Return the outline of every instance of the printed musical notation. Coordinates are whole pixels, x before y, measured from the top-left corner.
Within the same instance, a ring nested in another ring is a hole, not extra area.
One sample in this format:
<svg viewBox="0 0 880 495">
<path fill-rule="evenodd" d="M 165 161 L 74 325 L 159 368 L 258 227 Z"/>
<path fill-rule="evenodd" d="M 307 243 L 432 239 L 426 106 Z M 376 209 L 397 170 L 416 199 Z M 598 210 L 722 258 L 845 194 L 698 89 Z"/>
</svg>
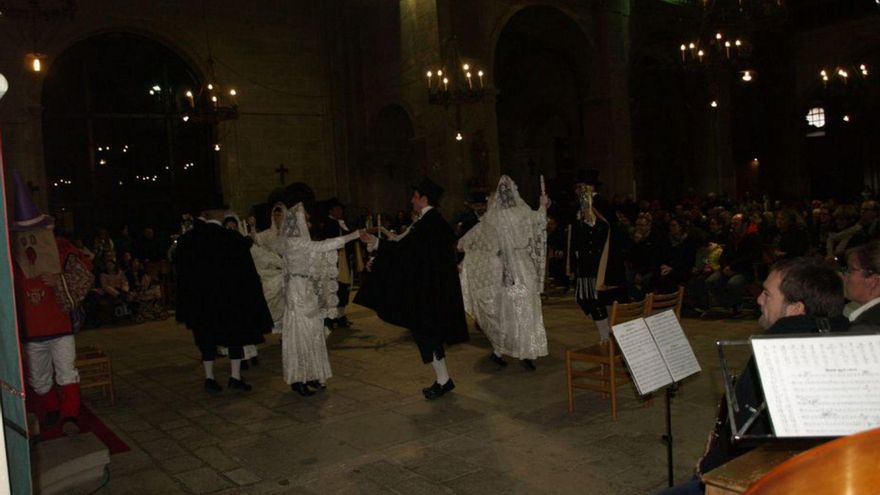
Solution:
<svg viewBox="0 0 880 495">
<path fill-rule="evenodd" d="M 639 318 L 613 327 L 613 333 L 626 361 L 639 393 L 643 395 L 680 380 L 701 370 L 690 345 L 673 311 L 669 310 L 647 318 Z"/>
<path fill-rule="evenodd" d="M 843 335 L 833 336 L 785 338 L 752 338 L 752 346 L 776 437 L 818 437 L 847 435 L 880 426 L 880 335 Z"/>
</svg>

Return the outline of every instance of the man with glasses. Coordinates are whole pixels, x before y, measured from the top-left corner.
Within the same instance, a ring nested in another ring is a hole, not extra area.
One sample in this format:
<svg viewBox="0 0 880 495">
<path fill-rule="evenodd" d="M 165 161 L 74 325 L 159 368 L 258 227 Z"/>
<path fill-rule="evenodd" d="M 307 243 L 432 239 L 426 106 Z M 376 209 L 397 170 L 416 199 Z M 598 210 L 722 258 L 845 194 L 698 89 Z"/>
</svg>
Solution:
<svg viewBox="0 0 880 495">
<path fill-rule="evenodd" d="M 849 315 L 853 331 L 875 331 L 880 330 L 880 240 L 875 240 L 851 249 L 847 252 L 847 264 L 844 270 L 844 285 L 846 297 L 860 306 Z"/>
<path fill-rule="evenodd" d="M 868 242 L 880 236 L 880 206 L 877 201 L 871 200 L 867 200 L 862 203 L 860 210 L 860 216 L 858 224 L 861 228 L 853 237 L 848 245 L 852 246 L 857 246 Z"/>
</svg>

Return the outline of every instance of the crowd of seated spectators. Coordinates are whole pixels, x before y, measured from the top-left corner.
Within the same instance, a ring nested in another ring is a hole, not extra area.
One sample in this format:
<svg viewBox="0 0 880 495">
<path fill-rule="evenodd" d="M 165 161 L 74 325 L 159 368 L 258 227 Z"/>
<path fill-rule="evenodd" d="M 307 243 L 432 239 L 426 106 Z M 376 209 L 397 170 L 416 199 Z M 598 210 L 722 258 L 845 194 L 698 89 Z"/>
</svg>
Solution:
<svg viewBox="0 0 880 495">
<path fill-rule="evenodd" d="M 126 227 L 121 228 L 117 236 L 112 237 L 106 228 L 98 228 L 91 243 L 86 243 L 81 236 L 71 235 L 72 242 L 93 262 L 95 281 L 94 287 L 83 303 L 86 327 L 96 327 L 100 325 L 163 319 L 168 316 L 166 309 L 167 302 L 161 278 L 170 271 L 167 266 L 167 248 L 151 227 L 146 227 L 138 239 L 132 239 Z"/>
<path fill-rule="evenodd" d="M 709 195 L 666 205 L 659 201 L 636 203 L 618 198 L 604 205 L 604 216 L 612 220 L 611 251 L 622 259 L 625 272 L 626 294 L 630 300 L 640 300 L 648 292 L 669 293 L 684 285 L 686 289 L 685 307 L 693 313 L 703 315 L 715 311 L 735 317 L 741 315 L 744 307 L 754 308 L 754 299 L 770 266 L 777 261 L 806 255 L 824 258 L 830 263 L 845 265 L 844 253 L 848 249 L 865 243 L 880 236 L 880 204 L 871 198 L 848 202 L 814 200 L 802 203 L 785 204 L 778 202 L 746 200 L 736 201 Z M 569 286 L 566 274 L 566 225 L 559 214 L 552 211 L 548 221 L 548 268 L 551 282 L 564 290 Z"/>
</svg>

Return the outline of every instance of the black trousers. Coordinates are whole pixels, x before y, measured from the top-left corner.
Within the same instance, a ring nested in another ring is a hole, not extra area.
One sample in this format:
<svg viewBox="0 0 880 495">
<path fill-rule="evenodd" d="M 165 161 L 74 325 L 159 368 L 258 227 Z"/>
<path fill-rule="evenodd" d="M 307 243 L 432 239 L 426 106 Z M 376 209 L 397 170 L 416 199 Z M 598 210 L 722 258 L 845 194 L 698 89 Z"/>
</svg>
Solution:
<svg viewBox="0 0 880 495">
<path fill-rule="evenodd" d="M 339 301 L 338 305 L 339 311 L 339 315 L 337 319 L 344 319 L 345 317 L 344 308 L 348 305 L 350 297 L 350 284 L 339 283 L 338 285 L 339 287 L 337 293 Z"/>
<path fill-rule="evenodd" d="M 206 345 L 198 345 L 202 355 L 202 361 L 212 361 L 216 360 L 217 354 L 217 346 L 205 344 Z M 228 356 L 230 360 L 243 359 L 243 346 L 230 346 L 228 349 Z"/>
<path fill-rule="evenodd" d="M 423 363 L 431 363 L 435 357 L 439 360 L 445 358 L 445 348 L 443 340 L 420 332 L 413 331 L 413 336 L 419 350 Z"/>
</svg>

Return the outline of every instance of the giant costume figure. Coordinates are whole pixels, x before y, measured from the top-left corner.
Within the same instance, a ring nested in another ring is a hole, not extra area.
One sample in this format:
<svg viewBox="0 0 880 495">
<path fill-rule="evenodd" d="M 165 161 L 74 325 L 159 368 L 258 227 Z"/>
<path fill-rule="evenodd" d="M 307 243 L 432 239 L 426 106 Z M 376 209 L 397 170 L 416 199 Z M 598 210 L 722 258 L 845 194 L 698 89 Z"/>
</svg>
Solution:
<svg viewBox="0 0 880 495">
<path fill-rule="evenodd" d="M 61 419 L 63 432 L 71 434 L 78 431 L 77 419 L 79 415 L 80 403 L 79 375 L 75 367 L 76 351 L 72 313 L 91 288 L 94 282 L 89 261 L 68 241 L 53 235 L 54 219 L 39 212 L 20 176 L 13 171 L 13 177 L 16 188 L 16 219 L 11 226 L 12 234 L 13 270 L 20 336 L 24 344 L 27 383 L 36 394 L 36 413 L 44 427 L 52 427 Z"/>
<path fill-rule="evenodd" d="M 527 369 L 535 369 L 532 360 L 548 353 L 540 296 L 543 289 L 546 260 L 546 212 L 548 199 L 542 194 L 540 209 L 532 211 L 519 195 L 516 184 L 506 175 L 501 177 L 496 191 L 489 201 L 488 209 L 476 225 L 459 240 L 458 246 L 465 254 L 460 275 L 465 309 L 477 322 L 492 344 L 494 352 L 490 359 L 502 366 L 507 365 L 501 355 L 506 355 L 523 360 Z"/>
</svg>

